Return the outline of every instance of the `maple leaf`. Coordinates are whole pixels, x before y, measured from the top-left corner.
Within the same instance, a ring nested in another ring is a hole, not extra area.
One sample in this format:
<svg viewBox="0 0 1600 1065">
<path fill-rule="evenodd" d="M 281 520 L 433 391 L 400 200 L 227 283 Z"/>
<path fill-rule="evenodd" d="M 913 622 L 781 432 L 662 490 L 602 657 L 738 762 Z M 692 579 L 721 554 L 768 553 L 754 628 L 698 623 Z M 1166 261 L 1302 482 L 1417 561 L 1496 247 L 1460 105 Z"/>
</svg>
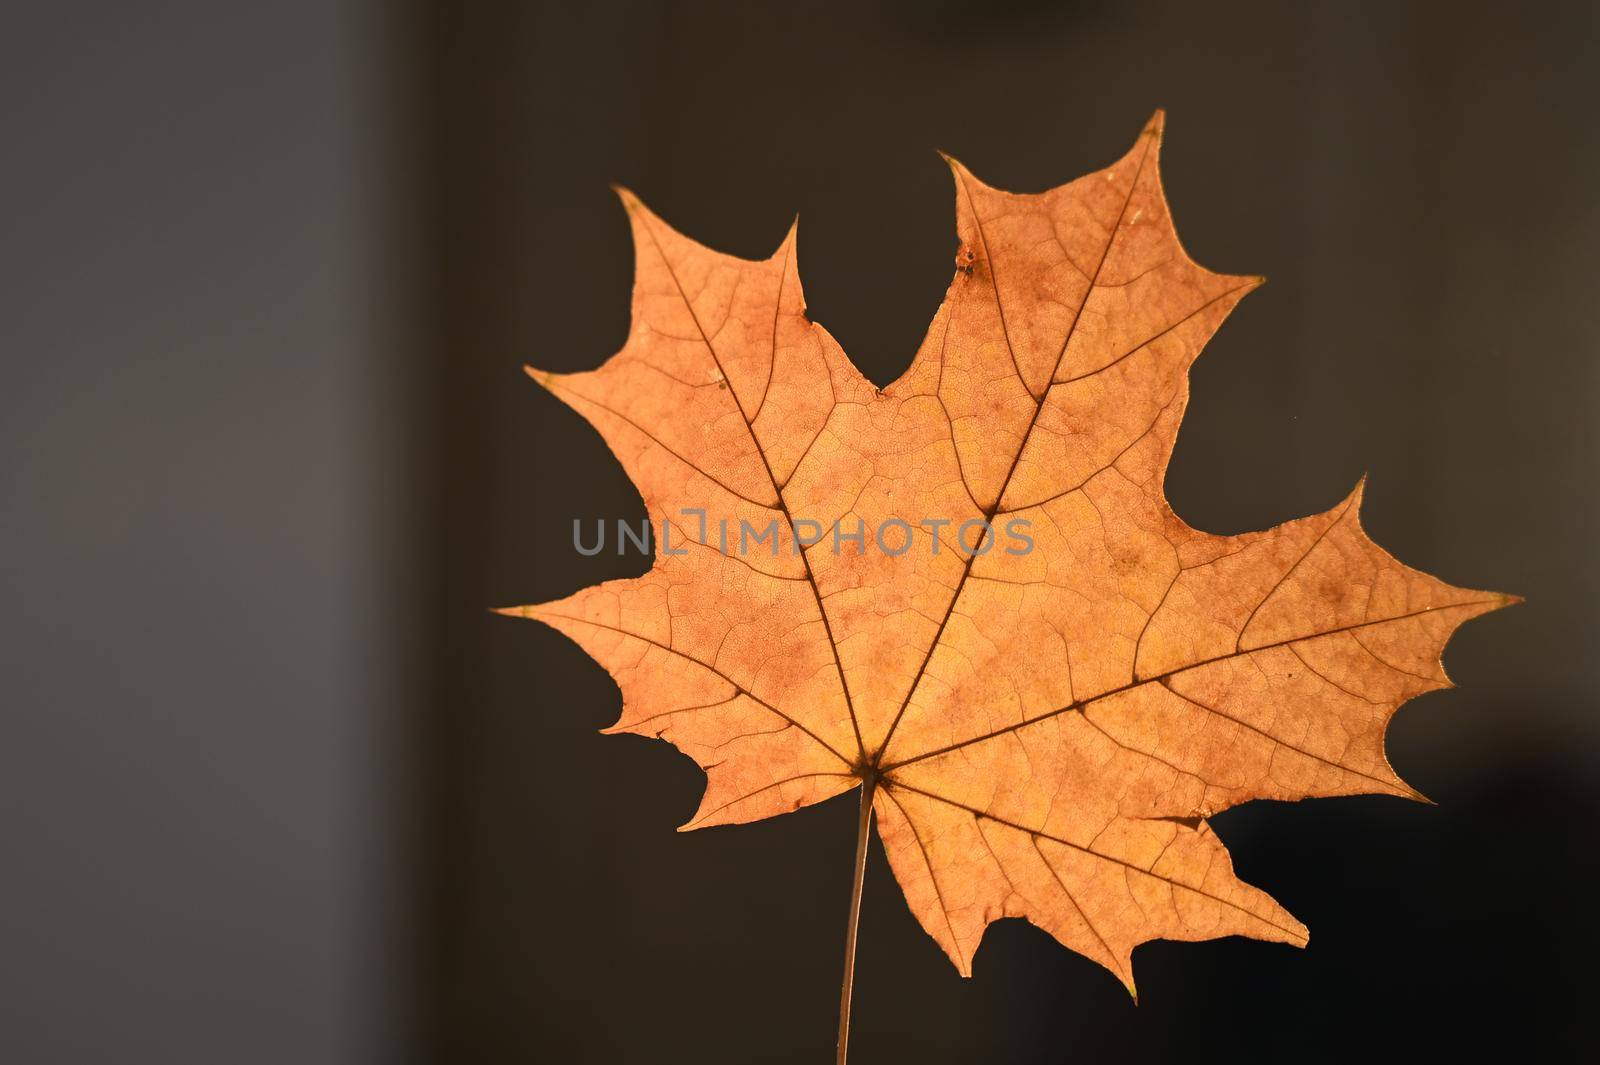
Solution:
<svg viewBox="0 0 1600 1065">
<path fill-rule="evenodd" d="M 1234 306 L 1263 279 L 1216 274 L 1193 263 L 1178 243 L 1158 175 L 1161 113 L 1113 166 L 1038 196 L 989 188 L 953 159 L 960 250 L 953 282 L 909 370 L 885 390 L 872 386 L 804 310 L 793 227 L 771 259 L 752 262 L 713 252 L 674 231 L 623 190 L 638 255 L 631 332 L 623 349 L 593 373 L 529 373 L 596 426 L 638 487 L 660 536 L 648 574 L 591 588 L 558 602 L 506 610 L 559 628 L 608 669 L 622 689 L 623 715 L 609 730 L 665 738 L 704 767 L 709 784 L 687 829 L 759 820 L 862 788 L 856 906 L 870 815 L 912 912 L 964 976 L 989 922 L 1022 916 L 1133 987 L 1132 948 L 1151 939 L 1201 940 L 1233 934 L 1304 946 L 1308 930 L 1265 893 L 1240 881 L 1206 818 L 1239 802 L 1372 793 L 1417 797 L 1385 760 L 1384 729 L 1401 702 L 1448 684 L 1439 655 L 1456 626 L 1515 598 L 1453 587 L 1394 560 L 1359 525 L 1360 486 L 1330 510 L 1259 533 L 1220 537 L 1192 529 L 1167 506 L 1162 483 L 1188 396 L 1188 366 Z"/>
</svg>

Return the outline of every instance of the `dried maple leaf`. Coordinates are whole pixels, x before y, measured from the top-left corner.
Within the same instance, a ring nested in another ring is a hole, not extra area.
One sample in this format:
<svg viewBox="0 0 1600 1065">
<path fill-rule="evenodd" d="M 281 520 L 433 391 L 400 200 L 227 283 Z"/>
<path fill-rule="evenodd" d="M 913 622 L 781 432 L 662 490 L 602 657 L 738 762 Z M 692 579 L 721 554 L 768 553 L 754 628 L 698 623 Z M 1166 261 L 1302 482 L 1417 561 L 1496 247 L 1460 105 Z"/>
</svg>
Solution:
<svg viewBox="0 0 1600 1065">
<path fill-rule="evenodd" d="M 1131 950 L 1149 939 L 1199 940 L 1234 934 L 1303 946 L 1307 929 L 1264 893 L 1240 881 L 1206 818 L 1241 801 L 1375 793 L 1417 797 L 1385 761 L 1384 728 L 1402 701 L 1448 684 L 1439 654 L 1458 624 L 1514 599 L 1455 588 L 1399 563 L 1367 538 L 1358 521 L 1361 487 L 1330 510 L 1259 533 L 1219 537 L 1190 528 L 1166 504 L 1162 482 L 1188 395 L 1187 370 L 1208 338 L 1259 278 L 1218 275 L 1194 264 L 1178 243 L 1158 179 L 1159 112 L 1128 154 L 1109 168 L 1040 195 L 1016 195 L 985 186 L 953 159 L 960 247 L 955 278 L 909 371 L 883 391 L 864 380 L 826 330 L 806 318 L 792 229 L 771 259 L 751 262 L 716 253 L 673 231 L 624 190 L 638 255 L 631 333 L 624 349 L 593 373 L 529 373 L 597 426 L 638 487 L 662 539 L 648 574 L 591 588 L 559 602 L 508 610 L 558 627 L 608 669 L 622 689 L 624 712 L 612 730 L 665 738 L 705 767 L 709 785 L 689 828 L 763 819 L 861 787 L 856 903 L 870 813 L 913 913 L 965 976 L 988 923 L 1023 916 L 1132 986 Z M 762 532 L 776 519 L 776 537 L 729 547 L 741 525 Z M 1033 549 L 999 543 L 1016 519 Z"/>
</svg>

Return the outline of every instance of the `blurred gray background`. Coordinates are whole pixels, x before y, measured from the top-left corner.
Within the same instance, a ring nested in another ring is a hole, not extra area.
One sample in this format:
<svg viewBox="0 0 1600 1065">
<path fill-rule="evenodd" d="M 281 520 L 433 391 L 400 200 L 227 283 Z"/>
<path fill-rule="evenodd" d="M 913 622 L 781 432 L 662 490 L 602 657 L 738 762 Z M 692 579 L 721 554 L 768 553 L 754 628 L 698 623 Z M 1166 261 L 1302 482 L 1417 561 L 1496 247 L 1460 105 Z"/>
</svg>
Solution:
<svg viewBox="0 0 1600 1065">
<path fill-rule="evenodd" d="M 0 745 L 0 1059 L 20 1063 L 159 1062 L 333 1063 L 394 1060 L 409 1041 L 400 1029 L 407 966 L 401 767 L 407 694 L 398 635 L 415 519 L 406 502 L 420 487 L 405 471 L 416 342 L 406 337 L 401 267 L 408 223 L 401 213 L 393 16 L 359 3 L 167 3 L 11 5 L 0 31 L 0 190 L 0 440 L 0 658 L 4 658 Z"/>
<path fill-rule="evenodd" d="M 1212 532 L 1253 529 L 1329 506 L 1368 472 L 1367 528 L 1401 559 L 1458 583 L 1524 594 L 1528 604 L 1465 627 L 1445 657 L 1459 690 L 1425 696 L 1395 719 L 1390 760 L 1439 807 L 1374 798 L 1245 807 L 1216 819 L 1239 868 L 1313 927 L 1306 953 L 1239 941 L 1140 948 L 1138 1009 L 1106 974 L 1017 921 L 995 926 L 964 983 L 913 923 L 876 848 L 864 908 L 853 1061 L 1422 1060 L 1496 1052 L 1553 1060 L 1582 1029 L 1599 989 L 1600 927 L 1590 900 L 1600 846 L 1600 671 L 1594 653 L 1600 392 L 1595 8 L 1587 4 L 1239 4 L 886 2 L 866 5 L 165 3 L 67 4 L 10 11 L 0 34 L 0 435 L 0 1054 L 6 1061 L 229 1063 L 823 1061 L 830 1049 L 855 813 L 835 802 L 766 824 L 674 835 L 699 795 L 699 773 L 660 744 L 593 734 L 617 713 L 611 681 L 558 635 L 485 612 L 642 569 L 641 560 L 573 555 L 571 519 L 638 515 L 639 500 L 595 433 L 520 376 L 523 361 L 562 371 L 594 366 L 625 336 L 631 251 L 609 181 L 627 182 L 674 225 L 725 251 L 766 255 L 798 209 L 809 309 L 880 384 L 903 369 L 949 279 L 954 242 L 943 147 L 992 183 L 1025 191 L 1057 184 L 1116 158 L 1157 105 L 1170 111 L 1164 173 L 1185 247 L 1208 267 L 1269 275 L 1202 356 L 1168 488 L 1179 514 Z"/>
</svg>

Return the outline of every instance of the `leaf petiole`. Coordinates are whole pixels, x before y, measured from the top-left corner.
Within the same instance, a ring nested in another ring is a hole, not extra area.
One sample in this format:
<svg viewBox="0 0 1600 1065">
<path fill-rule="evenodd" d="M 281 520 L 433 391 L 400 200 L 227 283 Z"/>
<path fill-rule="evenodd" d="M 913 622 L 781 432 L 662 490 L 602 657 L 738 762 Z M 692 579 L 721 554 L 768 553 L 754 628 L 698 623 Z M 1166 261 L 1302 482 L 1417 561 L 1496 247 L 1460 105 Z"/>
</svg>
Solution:
<svg viewBox="0 0 1600 1065">
<path fill-rule="evenodd" d="M 877 774 L 869 772 L 862 783 L 852 887 L 846 936 L 844 966 L 842 979 L 836 1065 L 846 1065 L 857 940 L 863 885 Z"/>
</svg>

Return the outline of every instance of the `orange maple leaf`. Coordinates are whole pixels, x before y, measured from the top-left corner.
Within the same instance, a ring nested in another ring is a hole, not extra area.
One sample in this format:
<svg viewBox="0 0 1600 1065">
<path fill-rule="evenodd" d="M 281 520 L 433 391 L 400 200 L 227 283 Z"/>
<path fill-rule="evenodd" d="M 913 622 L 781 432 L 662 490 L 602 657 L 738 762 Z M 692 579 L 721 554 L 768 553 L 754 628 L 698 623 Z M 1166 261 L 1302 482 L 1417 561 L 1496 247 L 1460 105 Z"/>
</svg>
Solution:
<svg viewBox="0 0 1600 1065">
<path fill-rule="evenodd" d="M 769 260 L 748 261 L 713 252 L 672 230 L 624 190 L 638 257 L 631 333 L 623 349 L 593 373 L 529 373 L 596 426 L 639 488 L 658 536 L 653 569 L 547 604 L 506 610 L 560 628 L 610 671 L 622 690 L 624 713 L 611 730 L 665 738 L 705 768 L 709 786 L 687 829 L 763 819 L 861 788 L 856 903 L 871 814 L 912 912 L 965 976 L 988 923 L 1022 916 L 1134 987 L 1131 950 L 1149 939 L 1199 940 L 1234 934 L 1304 946 L 1308 930 L 1264 893 L 1240 881 L 1206 818 L 1243 801 L 1375 793 L 1417 797 L 1384 758 L 1385 726 L 1401 702 L 1448 684 L 1439 656 L 1455 626 L 1515 598 L 1453 587 L 1395 561 L 1359 525 L 1360 486 L 1330 510 L 1259 533 L 1220 537 L 1192 529 L 1167 506 L 1162 483 L 1188 396 L 1188 367 L 1237 302 L 1263 279 L 1216 274 L 1193 263 L 1178 243 L 1158 176 L 1161 113 L 1113 166 L 1038 196 L 991 189 L 953 159 L 960 247 L 954 279 L 912 366 L 883 391 L 861 376 L 826 330 L 806 318 L 792 229 Z"/>
</svg>

